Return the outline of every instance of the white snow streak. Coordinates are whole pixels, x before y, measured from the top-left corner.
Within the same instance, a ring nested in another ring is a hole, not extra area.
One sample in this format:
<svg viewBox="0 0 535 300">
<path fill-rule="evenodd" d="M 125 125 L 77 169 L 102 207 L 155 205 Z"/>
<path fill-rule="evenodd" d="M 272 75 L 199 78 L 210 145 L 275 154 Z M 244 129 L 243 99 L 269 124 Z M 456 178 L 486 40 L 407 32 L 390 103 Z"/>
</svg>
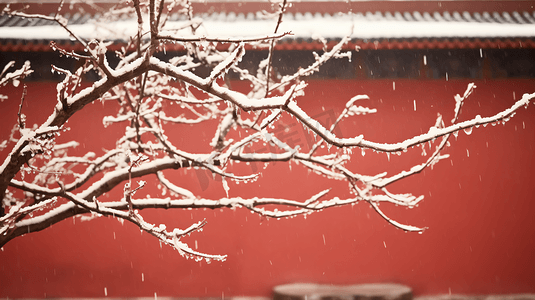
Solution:
<svg viewBox="0 0 535 300">
<path fill-rule="evenodd" d="M 351 38 L 367 39 L 372 38 L 416 38 L 493 37 L 509 37 L 532 36 L 535 31 L 535 24 L 490 23 L 482 22 L 445 22 L 427 21 L 409 22 L 401 20 L 374 20 L 359 18 L 355 18 L 348 14 L 343 14 L 328 18 L 319 18 L 315 17 L 297 20 L 286 18 L 280 27 L 280 32 L 292 32 L 294 38 L 321 36 L 325 38 L 342 38 L 352 28 L 358 28 L 352 33 Z M 221 37 L 248 37 L 272 34 L 273 20 L 241 20 L 237 21 L 211 20 L 204 20 L 203 25 L 199 29 L 198 34 Z M 105 29 L 92 23 L 68 26 L 72 31 L 80 37 L 86 39 L 100 38 L 107 39 L 116 38 L 118 34 L 125 37 L 134 36 L 137 31 L 137 24 L 135 20 L 111 22 Z M 40 26 L 38 31 L 35 27 L 30 26 L 26 27 L 0 27 L 0 38 L 23 39 L 69 39 L 69 35 L 58 26 Z M 177 28 L 185 22 L 175 21 L 168 21 L 166 28 Z M 185 30 L 179 33 L 185 37 L 192 36 L 189 31 Z"/>
</svg>

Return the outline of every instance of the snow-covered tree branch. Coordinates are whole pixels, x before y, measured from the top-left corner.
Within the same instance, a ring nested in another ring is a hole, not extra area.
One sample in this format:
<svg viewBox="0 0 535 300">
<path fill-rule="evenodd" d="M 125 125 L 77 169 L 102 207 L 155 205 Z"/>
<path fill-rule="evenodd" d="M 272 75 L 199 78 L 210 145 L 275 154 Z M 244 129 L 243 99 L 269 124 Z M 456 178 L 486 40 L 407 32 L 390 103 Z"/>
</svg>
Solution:
<svg viewBox="0 0 535 300">
<path fill-rule="evenodd" d="M 341 39 L 335 46 L 315 56 L 315 62 L 288 76 L 275 76 L 272 59 L 275 43 L 292 32 L 279 33 L 279 24 L 283 21 L 287 0 L 281 1 L 272 14 L 274 31 L 269 35 L 257 35 L 253 37 L 207 36 L 196 33 L 203 21 L 192 17 L 189 1 L 136 0 L 123 2 L 103 16 L 99 23 L 126 13 L 137 21 L 137 31 L 126 38 L 120 37 L 88 40 L 74 32 L 59 10 L 54 17 L 5 9 L 4 14 L 53 21 L 84 49 L 79 52 L 67 51 L 53 41 L 49 43 L 53 50 L 80 62 L 76 70 L 68 70 L 53 65 L 51 70 L 65 77 L 57 86 L 57 103 L 43 123 L 33 128 L 27 128 L 23 111 L 19 110 L 17 123 L 10 139 L 2 142 L 0 150 L 9 152 L 0 167 L 0 195 L 2 199 L 0 214 L 0 246 L 21 235 L 41 230 L 70 217 L 89 213 L 95 216 L 110 216 L 133 223 L 163 243 L 175 248 L 185 257 L 210 260 L 225 260 L 225 255 L 204 253 L 193 250 L 179 238 L 203 229 L 207 221 L 201 220 L 184 229 L 167 229 L 166 224 L 152 224 L 143 219 L 142 210 L 147 208 L 190 209 L 243 208 L 265 217 L 279 218 L 310 214 L 324 209 L 363 202 L 369 203 L 379 215 L 392 225 L 406 231 L 422 232 L 426 228 L 403 224 L 386 215 L 379 207 L 380 202 L 413 208 L 422 200 L 424 196 L 392 192 L 389 185 L 419 173 L 446 158 L 451 135 L 477 127 L 508 120 L 535 98 L 535 93 L 526 94 L 511 107 L 488 116 L 477 115 L 471 119 L 459 121 L 462 106 L 476 88 L 472 83 L 451 100 L 452 120 L 444 120 L 441 114 L 425 133 L 414 136 L 400 136 L 398 142 L 391 143 L 369 140 L 357 131 L 345 136 L 338 136 L 335 129 L 347 119 L 381 112 L 372 107 L 365 107 L 368 96 L 358 95 L 348 100 L 332 125 L 327 126 L 310 116 L 297 102 L 306 101 L 307 78 L 330 59 L 348 59 L 352 54 L 343 50 L 350 37 Z M 332 189 L 312 191 L 301 199 L 272 198 L 268 197 L 241 198 L 238 189 L 230 191 L 229 180 L 254 185 L 259 176 L 257 172 L 246 173 L 236 172 L 232 167 L 235 162 L 291 163 L 312 171 L 329 180 L 346 182 L 351 197 L 343 198 L 332 196 Z M 84 118 L 83 107 L 96 101 L 116 103 L 116 113 L 103 119 L 104 125 L 121 124 L 125 131 L 115 142 L 115 149 L 81 155 L 68 154 L 78 145 L 78 141 L 55 142 L 71 118 Z M 384 153 L 402 155 L 413 148 L 431 145 L 433 150 L 398 174 L 365 174 L 348 163 L 366 149 Z M 207 199 L 188 190 L 173 173 L 173 169 L 204 169 L 220 179 L 227 196 L 219 199 Z M 283 141 L 274 129 L 283 116 L 294 117 L 316 139 L 311 149 L 292 147 Z M 166 130 L 184 124 L 203 127 L 212 138 L 202 152 L 187 152 Z M 21 69 L 13 70 L 13 64 L 6 65 L 0 76 L 0 85 L 12 84 L 18 86 L 32 71 L 28 62 Z M 239 65 L 248 48 L 266 48 L 269 54 L 259 63 L 256 75 Z M 229 83 L 229 71 L 252 84 L 249 94 L 233 89 Z M 157 180 L 162 193 L 156 197 L 135 195 L 145 187 L 147 180 Z M 178 43 L 188 50 L 177 56 L 161 58 L 169 43 Z M 168 26 L 168 18 L 173 11 L 183 13 L 186 17 L 180 27 Z M 122 197 L 105 201 L 101 197 L 112 190 L 122 190 Z M 128 41 L 121 51 L 111 52 L 108 47 L 120 39 Z M 85 83 L 84 76 L 92 71 L 99 77 L 95 82 Z M 109 54 L 119 58 L 118 66 L 112 67 L 108 61 Z M 209 74 L 204 76 L 194 70 L 201 66 L 209 68 Z M 24 101 L 24 97 L 8 101 Z"/>
</svg>

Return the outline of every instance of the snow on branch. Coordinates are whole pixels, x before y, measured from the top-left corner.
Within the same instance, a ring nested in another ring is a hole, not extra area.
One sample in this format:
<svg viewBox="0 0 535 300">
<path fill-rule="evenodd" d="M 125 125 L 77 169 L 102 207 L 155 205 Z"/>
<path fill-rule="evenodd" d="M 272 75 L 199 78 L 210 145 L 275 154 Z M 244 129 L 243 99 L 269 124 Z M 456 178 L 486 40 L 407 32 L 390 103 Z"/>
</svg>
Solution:
<svg viewBox="0 0 535 300">
<path fill-rule="evenodd" d="M 0 86 L 3 86 L 10 82 L 16 87 L 19 85 L 21 80 L 22 80 L 33 72 L 33 70 L 31 70 L 30 62 L 29 61 L 25 61 L 22 67 L 19 69 L 12 72 L 7 73 L 8 70 L 13 67 L 15 63 L 14 61 L 10 61 L 4 68 L 2 72 L 0 74 Z"/>
<path fill-rule="evenodd" d="M 327 130 L 317 121 L 310 117 L 294 102 L 290 102 L 287 106 L 287 110 L 304 124 L 330 144 L 339 147 L 359 147 L 372 149 L 376 151 L 389 152 L 397 152 L 406 150 L 411 147 L 419 145 L 445 135 L 460 131 L 465 129 L 496 122 L 507 122 L 510 118 L 514 116 L 517 110 L 522 107 L 527 107 L 531 100 L 535 98 L 535 93 L 524 94 L 522 98 L 509 108 L 492 116 L 486 117 L 482 117 L 478 115 L 473 119 L 452 125 L 444 128 L 430 127 L 428 132 L 405 140 L 401 142 L 389 144 L 387 143 L 379 143 L 365 140 L 362 135 L 352 138 L 340 138 L 335 136 L 332 132 Z"/>
<path fill-rule="evenodd" d="M 128 12 L 137 22 L 137 31 L 127 39 L 82 40 L 73 33 L 67 19 L 61 16 L 61 5 L 54 17 L 8 10 L 3 12 L 15 16 L 52 21 L 73 38 L 83 51 L 67 51 L 51 40 L 50 47 L 62 55 L 79 62 L 75 70 L 53 66 L 52 70 L 63 76 L 54 95 L 57 100 L 53 108 L 41 109 L 47 120 L 31 128 L 24 126 L 22 106 L 25 97 L 40 97 L 23 93 L 17 121 L 8 141 L 0 141 L 0 149 L 10 149 L 0 167 L 0 193 L 2 200 L 0 215 L 0 246 L 21 235 L 42 230 L 68 218 L 89 213 L 95 216 L 109 216 L 130 222 L 187 258 L 223 261 L 227 256 L 207 254 L 191 249 L 181 238 L 204 229 L 210 220 L 197 221 L 187 228 L 168 229 L 164 223 L 151 224 L 143 219 L 142 210 L 150 208 L 173 209 L 247 209 L 258 215 L 274 218 L 303 216 L 331 208 L 366 202 L 389 224 L 404 231 L 421 232 L 426 228 L 401 223 L 386 215 L 379 207 L 379 202 L 414 208 L 424 197 L 406 192 L 393 192 L 392 184 L 415 175 L 448 157 L 446 152 L 451 134 L 492 123 L 506 122 L 535 98 L 535 93 L 525 95 L 510 107 L 487 117 L 478 116 L 462 122 L 458 121 L 463 103 L 473 92 L 475 85 L 470 84 L 462 95 L 455 95 L 451 105 L 454 116 L 450 124 L 445 124 L 441 114 L 424 134 L 399 138 L 400 142 L 390 143 L 369 140 L 359 132 L 352 132 L 347 136 L 338 136 L 336 129 L 348 119 L 381 112 L 375 108 L 360 104 L 364 101 L 374 101 L 364 94 L 352 97 L 328 125 L 313 117 L 297 103 L 306 100 L 307 78 L 332 59 L 351 59 L 351 52 L 341 51 L 351 38 L 345 37 L 330 49 L 325 45 L 323 54 L 313 54 L 314 62 L 287 76 L 275 76 L 272 59 L 276 41 L 292 33 L 277 33 L 283 18 L 287 1 L 282 1 L 276 10 L 265 15 L 273 18 L 274 34 L 252 37 L 199 36 L 195 33 L 203 21 L 194 19 L 189 2 L 174 2 L 166 6 L 163 1 L 134 1 L 116 7 L 102 16 L 101 25 Z M 233 166 L 235 162 L 286 163 L 291 168 L 305 168 L 323 179 L 347 183 L 348 190 L 329 189 L 310 192 L 307 199 L 287 199 L 260 195 L 250 198 L 240 197 L 241 189 L 232 182 L 253 184 L 262 178 L 261 171 L 248 172 Z M 103 118 L 104 133 L 120 126 L 122 135 L 107 145 L 116 145 L 96 153 L 84 150 L 79 141 L 62 139 L 61 133 L 70 119 L 84 117 L 84 107 L 99 100 L 115 106 L 112 114 Z M 436 148 L 419 162 L 409 161 L 403 171 L 388 176 L 388 166 L 376 174 L 365 174 L 350 162 L 365 149 L 402 155 L 411 148 L 429 144 Z M 315 139 L 310 149 L 290 146 L 276 130 L 286 116 L 292 117 Z M 210 200 L 190 186 L 183 186 L 181 176 L 191 176 L 192 169 L 211 174 L 226 196 Z M 10 71 L 17 62 L 9 62 L 0 75 L 0 87 L 10 82 L 17 86 L 32 72 L 29 62 L 14 71 Z M 255 68 L 256 75 L 242 66 L 247 50 L 269 45 L 267 54 Z M 184 13 L 187 20 L 178 29 L 167 26 L 168 17 L 174 12 Z M 230 75 L 233 71 L 251 86 L 248 92 L 234 89 Z M 158 196 L 141 196 L 143 190 L 150 189 L 149 181 L 158 183 Z M 167 43 L 180 43 L 187 51 L 167 53 Z M 192 136 L 186 126 L 200 126 L 203 136 Z M 121 195 L 106 201 L 98 200 L 111 191 L 121 191 Z M 98 77 L 94 82 L 81 82 L 90 71 Z M 120 62 L 113 68 L 107 61 L 113 54 Z M 113 43 L 120 44 L 119 51 L 108 50 Z M 191 30 L 191 34 L 184 36 L 183 29 Z M 191 140 L 184 141 L 182 134 Z"/>
</svg>

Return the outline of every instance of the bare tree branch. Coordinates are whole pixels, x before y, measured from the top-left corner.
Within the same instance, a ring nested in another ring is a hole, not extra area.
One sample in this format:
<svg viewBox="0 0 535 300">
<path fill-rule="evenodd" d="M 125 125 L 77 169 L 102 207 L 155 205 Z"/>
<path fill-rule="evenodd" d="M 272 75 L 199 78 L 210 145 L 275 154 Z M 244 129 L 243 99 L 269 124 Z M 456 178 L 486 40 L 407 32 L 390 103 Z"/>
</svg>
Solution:
<svg viewBox="0 0 535 300">
<path fill-rule="evenodd" d="M 26 127 L 21 105 L 30 95 L 24 88 L 14 128 L 9 140 L 0 143 L 1 149 L 12 147 L 0 167 L 0 195 L 2 199 L 0 214 L 0 246 L 21 235 L 42 230 L 70 217 L 89 213 L 93 215 L 115 217 L 132 223 L 188 258 L 223 261 L 227 256 L 207 254 L 193 250 L 179 239 L 186 235 L 200 230 L 208 223 L 204 219 L 184 229 L 167 230 L 165 224 L 151 224 L 145 221 L 140 211 L 147 208 L 180 209 L 195 209 L 244 208 L 262 216 L 280 218 L 304 215 L 330 208 L 366 202 L 389 224 L 404 231 L 422 232 L 426 228 L 403 224 L 386 215 L 379 207 L 379 202 L 414 208 L 424 197 L 405 192 L 395 192 L 391 185 L 419 173 L 446 158 L 450 135 L 482 125 L 507 121 L 522 107 L 527 106 L 535 97 L 535 93 L 525 95 L 509 108 L 487 117 L 478 116 L 462 122 L 458 122 L 463 104 L 476 86 L 470 84 L 463 95 L 455 95 L 453 120 L 447 126 L 440 115 L 427 133 L 403 138 L 397 143 L 384 143 L 368 140 L 356 131 L 348 137 L 338 136 L 334 131 L 346 118 L 380 112 L 376 109 L 360 105 L 360 101 L 370 99 L 365 94 L 350 98 L 331 126 L 325 126 L 302 109 L 296 100 L 303 96 L 308 84 L 303 81 L 331 59 L 347 59 L 352 52 L 341 53 L 350 38 L 346 36 L 329 51 L 325 45 L 323 55 L 314 54 L 313 63 L 288 76 L 273 76 L 272 56 L 276 41 L 292 33 L 277 33 L 287 5 L 285 0 L 273 16 L 277 19 L 273 35 L 240 38 L 199 36 L 194 33 L 202 22 L 194 18 L 190 1 L 179 2 L 166 6 L 164 0 L 134 1 L 125 6 L 118 6 L 106 13 L 104 17 L 117 18 L 116 14 L 128 12 L 137 20 L 137 29 L 123 50 L 115 52 L 120 63 L 113 69 L 107 62 L 108 46 L 116 41 L 85 41 L 74 34 L 65 18 L 61 16 L 61 3 L 54 17 L 6 10 L 10 15 L 54 21 L 86 51 L 82 53 L 62 49 L 52 40 L 49 45 L 61 54 L 80 61 L 75 71 L 52 65 L 52 70 L 65 77 L 57 85 L 57 102 L 45 121 L 35 128 Z M 229 181 L 250 182 L 260 179 L 257 172 L 235 172 L 231 164 L 242 161 L 268 163 L 283 162 L 307 169 L 326 179 L 347 182 L 349 196 L 336 197 L 332 190 L 322 190 L 305 200 L 266 197 L 244 198 L 230 194 Z M 90 152 L 76 156 L 67 151 L 80 144 L 75 141 L 56 142 L 67 121 L 76 117 L 83 117 L 83 107 L 100 99 L 117 105 L 114 114 L 103 118 L 104 126 L 120 123 L 125 132 L 115 142 L 115 147 L 98 154 Z M 388 177 L 385 170 L 369 175 L 348 164 L 354 158 L 353 150 L 373 149 L 380 152 L 401 154 L 413 147 L 425 146 L 429 143 L 436 148 L 420 162 L 409 162 L 409 167 Z M 174 171 L 179 169 L 199 169 L 219 179 L 227 195 L 219 199 L 208 199 L 181 185 Z M 294 117 L 316 140 L 308 151 L 288 145 L 273 128 L 280 123 L 284 114 Z M 203 126 L 207 139 L 200 139 L 194 143 L 205 143 L 204 151 L 190 152 L 166 129 L 184 125 Z M 259 64 L 257 74 L 252 74 L 239 64 L 248 49 L 269 41 L 268 58 Z M 0 86 L 11 83 L 17 86 L 31 71 L 29 62 L 15 72 L 8 72 L 16 63 L 9 63 L 0 74 Z M 191 28 L 192 36 L 183 37 L 178 29 L 166 27 L 168 17 L 177 6 L 187 19 L 180 28 Z M 251 92 L 245 93 L 232 88 L 228 72 L 234 72 L 251 84 Z M 137 198 L 135 193 L 147 187 L 146 180 L 157 180 L 162 195 Z M 181 42 L 188 51 L 164 57 L 157 53 L 165 50 L 165 42 Z M 97 71 L 99 79 L 82 87 L 82 78 L 91 70 Z M 122 189 L 122 196 L 105 202 L 98 199 L 106 193 Z M 203 77 L 193 70 L 201 66 L 208 69 L 209 75 Z M 217 43 L 229 43 L 228 47 L 218 47 Z M 168 190 L 171 195 L 168 199 L 163 197 Z"/>
</svg>

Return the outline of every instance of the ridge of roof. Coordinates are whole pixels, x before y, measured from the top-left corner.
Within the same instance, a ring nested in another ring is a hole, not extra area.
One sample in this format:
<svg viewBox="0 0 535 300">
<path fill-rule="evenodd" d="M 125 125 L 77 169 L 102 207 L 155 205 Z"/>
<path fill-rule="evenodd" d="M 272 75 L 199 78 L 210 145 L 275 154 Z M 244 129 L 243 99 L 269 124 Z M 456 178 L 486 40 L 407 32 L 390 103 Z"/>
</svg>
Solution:
<svg viewBox="0 0 535 300">
<path fill-rule="evenodd" d="M 348 34 L 352 27 L 357 29 L 350 35 L 354 38 L 368 39 L 373 38 L 450 38 L 461 37 L 476 38 L 499 37 L 535 37 L 535 12 L 491 13 L 446 12 L 440 13 L 398 12 L 390 13 L 372 12 L 348 14 L 304 13 L 287 13 L 280 28 L 281 32 L 293 32 L 292 38 L 306 38 L 320 36 L 326 38 L 340 38 Z M 230 37 L 261 36 L 272 32 L 273 19 L 266 19 L 262 13 L 222 13 L 214 12 L 195 15 L 203 21 L 198 34 L 207 36 Z M 0 39 L 69 39 L 68 34 L 60 30 L 53 22 L 39 19 L 27 19 L 19 17 L 3 15 L 0 19 Z M 92 39 L 118 39 L 109 33 L 114 31 L 125 38 L 134 34 L 136 19 L 120 16 L 103 24 L 97 24 L 85 15 L 77 13 L 72 15 L 66 14 L 71 30 L 83 38 Z M 172 14 L 167 22 L 167 28 L 176 28 L 188 20 L 183 15 Z M 39 26 L 39 32 L 34 28 Z M 182 33 L 187 36 L 192 33 Z"/>
<path fill-rule="evenodd" d="M 355 20 L 382 21 L 423 22 L 427 21 L 432 22 L 466 22 L 516 24 L 535 24 L 535 10 L 531 11 L 519 11 L 497 13 L 485 11 L 481 13 L 478 12 L 470 13 L 466 11 L 453 11 L 435 12 L 431 13 L 427 12 L 422 13 L 418 11 L 410 12 L 406 11 L 402 12 L 397 11 L 391 12 L 372 11 L 352 13 L 344 13 L 340 12 L 336 13 L 305 12 L 285 13 L 284 20 L 300 20 L 304 21 L 312 19 L 328 19 L 350 17 Z M 231 23 L 245 20 L 250 21 L 262 21 L 266 19 L 265 15 L 261 12 L 238 13 L 232 12 L 206 12 L 194 14 L 194 18 L 200 18 L 205 21 L 214 21 Z M 11 27 L 42 26 L 55 25 L 55 21 L 39 19 L 32 19 L 15 16 L 4 15 L 0 15 L 0 27 Z M 94 15 L 75 13 L 67 13 L 62 16 L 68 20 L 70 25 L 78 25 L 88 23 L 99 18 L 101 15 Z M 181 14 L 174 13 L 169 16 L 169 21 L 186 21 L 187 17 Z M 116 21 L 131 21 L 135 19 L 131 16 L 121 15 L 116 17 Z"/>
<path fill-rule="evenodd" d="M 434 48 L 469 47 L 489 48 L 502 47 L 513 48 L 534 47 L 535 35 L 535 9 L 527 11 L 476 12 L 462 11 L 368 11 L 348 13 L 334 12 L 290 11 L 285 14 L 284 21 L 281 25 L 280 31 L 292 31 L 293 35 L 285 38 L 279 47 L 296 49 L 302 48 L 299 44 L 314 44 L 317 38 L 321 37 L 327 40 L 338 40 L 353 31 L 351 35 L 354 44 L 367 49 Z M 53 40 L 69 47 L 69 36 L 51 21 L 19 18 L 2 15 L 0 19 L 0 48 L 4 51 L 18 51 L 14 49 L 33 49 L 39 52 L 48 47 L 48 41 Z M 274 21 L 267 18 L 264 12 L 204 11 L 194 15 L 203 20 L 198 36 L 239 37 L 261 36 L 271 33 Z M 116 20 L 98 26 L 93 22 L 94 14 L 76 12 L 72 13 L 68 12 L 62 15 L 68 19 L 72 30 L 79 36 L 85 39 L 100 38 L 104 39 L 127 40 L 137 29 L 136 21 L 128 15 L 116 16 Z M 185 16 L 172 13 L 166 26 L 178 26 L 186 20 Z M 122 39 L 108 34 L 111 29 L 122 33 Z M 28 43 L 33 45 L 29 48 L 20 46 Z M 169 48 L 181 47 L 170 45 Z M 192 33 L 184 33 L 186 37 Z"/>
<path fill-rule="evenodd" d="M 495 12 L 533 11 L 535 3 L 531 0 L 353 0 L 349 1 L 343 0 L 289 0 L 290 4 L 285 10 L 290 13 L 303 12 L 322 12 L 332 14 L 338 12 L 358 12 L 377 11 L 381 12 L 396 11 L 441 12 L 448 11 L 466 11 L 471 13 L 484 11 Z M 244 13 L 262 11 L 262 10 L 271 11 L 276 7 L 267 0 L 194 0 L 191 7 L 195 13 L 227 12 Z M 48 14 L 56 12 L 59 4 L 59 0 L 0 0 L 0 11 L 9 3 L 14 9 L 20 9 L 28 5 L 27 12 Z M 119 0 L 111 0 L 91 1 L 91 4 L 66 0 L 69 5 L 63 5 L 62 12 L 71 12 L 76 10 L 91 14 L 106 12 L 117 4 Z"/>
</svg>

